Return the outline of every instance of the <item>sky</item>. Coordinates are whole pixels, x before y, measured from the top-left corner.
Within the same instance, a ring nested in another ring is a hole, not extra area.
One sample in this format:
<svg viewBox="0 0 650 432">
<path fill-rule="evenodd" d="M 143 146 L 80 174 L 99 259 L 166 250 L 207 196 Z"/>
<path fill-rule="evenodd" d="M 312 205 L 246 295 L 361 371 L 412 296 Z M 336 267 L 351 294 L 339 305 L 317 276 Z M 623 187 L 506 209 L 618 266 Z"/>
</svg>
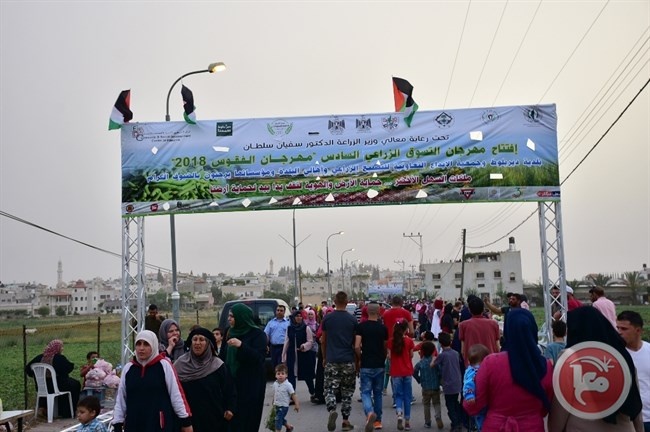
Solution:
<svg viewBox="0 0 650 432">
<path fill-rule="evenodd" d="M 226 72 L 194 75 L 182 81 L 193 90 L 198 120 L 380 113 L 393 111 L 392 75 L 407 79 L 414 87 L 413 97 L 422 111 L 557 103 L 563 242 L 567 279 L 579 279 L 590 273 L 617 273 L 641 269 L 650 259 L 650 88 L 643 88 L 650 76 L 650 1 L 628 1 L 294 1 L 179 2 L 169 1 L 0 1 L 0 281 L 57 284 L 57 261 L 63 261 L 64 281 L 121 276 L 120 132 L 106 130 L 111 109 L 121 89 L 131 89 L 132 122 L 164 121 L 167 91 L 177 77 L 217 61 L 226 62 Z M 316 209 L 300 209 L 295 212 L 297 262 L 307 272 L 326 267 L 326 240 L 331 233 L 346 232 L 329 240 L 330 267 L 338 269 L 342 257 L 397 270 L 419 264 L 419 238 L 406 237 L 420 233 L 424 263 L 459 258 L 462 229 L 467 229 L 467 252 L 506 250 L 511 235 L 522 255 L 523 279 L 536 283 L 542 275 L 538 215 L 517 226 L 538 208 L 536 203 L 471 203 Z M 177 263 L 180 272 L 237 274 L 268 271 L 272 259 L 275 269 L 293 265 L 292 210 L 177 215 L 176 220 Z M 153 265 L 171 269 L 169 217 L 145 217 L 145 260 Z M 171 120 L 183 120 L 179 85 L 170 99 Z M 94 249 L 38 228 L 34 224 L 115 254 Z"/>
</svg>

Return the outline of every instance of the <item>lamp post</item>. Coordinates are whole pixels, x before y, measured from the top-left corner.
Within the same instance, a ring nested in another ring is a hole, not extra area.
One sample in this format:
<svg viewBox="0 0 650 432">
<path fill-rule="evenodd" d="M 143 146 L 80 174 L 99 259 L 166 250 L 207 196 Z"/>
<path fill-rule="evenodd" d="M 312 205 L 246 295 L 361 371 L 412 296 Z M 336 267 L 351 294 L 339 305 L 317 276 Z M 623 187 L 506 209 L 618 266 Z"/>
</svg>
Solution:
<svg viewBox="0 0 650 432">
<path fill-rule="evenodd" d="M 328 292 L 330 301 L 332 301 L 332 296 L 331 279 L 330 275 L 329 254 L 329 248 L 328 243 L 330 238 L 336 235 L 343 235 L 344 233 L 343 231 L 339 231 L 328 236 L 326 242 L 326 258 L 327 272 Z"/>
<path fill-rule="evenodd" d="M 348 249 L 342 252 L 341 257 L 341 272 L 342 284 L 342 288 L 343 292 L 345 290 L 344 281 L 344 274 L 343 257 L 345 253 L 354 251 L 356 249 L 352 248 L 350 249 Z"/>
<path fill-rule="evenodd" d="M 178 293 L 177 280 L 176 251 L 175 228 L 175 223 L 174 214 L 170 212 L 170 227 L 171 247 L 172 269 L 172 312 L 173 318 L 176 322 L 180 322 L 179 302 L 180 294 Z M 166 100 L 166 110 L 165 121 L 170 121 L 169 108 L 169 102 L 172 90 L 179 81 L 188 76 L 203 73 L 212 73 L 222 71 L 226 69 L 225 63 L 221 62 L 210 63 L 206 69 L 189 72 L 179 77 L 170 87 Z"/>
</svg>

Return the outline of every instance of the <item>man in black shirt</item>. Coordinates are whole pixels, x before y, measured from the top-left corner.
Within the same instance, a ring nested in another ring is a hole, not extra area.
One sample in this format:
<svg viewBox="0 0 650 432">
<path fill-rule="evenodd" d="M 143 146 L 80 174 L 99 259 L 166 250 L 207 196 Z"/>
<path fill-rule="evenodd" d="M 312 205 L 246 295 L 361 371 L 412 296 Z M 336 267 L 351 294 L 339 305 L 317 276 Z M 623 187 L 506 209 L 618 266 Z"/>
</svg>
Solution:
<svg viewBox="0 0 650 432">
<path fill-rule="evenodd" d="M 359 324 L 355 338 L 355 349 L 357 356 L 361 358 L 360 373 L 360 391 L 366 417 L 365 432 L 369 432 L 381 428 L 382 408 L 382 395 L 384 375 L 384 365 L 387 354 L 387 348 L 388 330 L 384 325 L 378 322 L 380 308 L 378 303 L 372 302 L 367 305 L 368 320 Z"/>
</svg>

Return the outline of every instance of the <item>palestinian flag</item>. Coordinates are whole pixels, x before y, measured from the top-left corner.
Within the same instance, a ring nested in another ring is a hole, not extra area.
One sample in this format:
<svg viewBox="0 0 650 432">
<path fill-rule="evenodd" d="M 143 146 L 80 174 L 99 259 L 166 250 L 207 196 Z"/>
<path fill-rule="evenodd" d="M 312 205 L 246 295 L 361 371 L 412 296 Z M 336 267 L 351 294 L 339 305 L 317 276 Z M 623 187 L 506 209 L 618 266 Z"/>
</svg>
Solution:
<svg viewBox="0 0 650 432">
<path fill-rule="evenodd" d="M 108 130 L 120 129 L 124 123 L 128 123 L 133 117 L 133 113 L 130 109 L 130 90 L 123 90 L 120 94 L 116 101 L 114 106 L 110 117 L 109 122 Z"/>
<path fill-rule="evenodd" d="M 418 109 L 418 104 L 412 99 L 413 86 L 407 81 L 401 78 L 393 77 L 393 88 L 395 103 L 395 112 L 404 112 L 405 114 L 404 120 L 408 127 L 410 127 L 414 114 Z"/>
<path fill-rule="evenodd" d="M 196 119 L 194 102 L 193 95 L 192 91 L 188 88 L 186 86 L 182 85 L 181 93 L 184 107 L 184 111 L 183 115 L 186 122 L 190 124 L 196 124 Z"/>
</svg>

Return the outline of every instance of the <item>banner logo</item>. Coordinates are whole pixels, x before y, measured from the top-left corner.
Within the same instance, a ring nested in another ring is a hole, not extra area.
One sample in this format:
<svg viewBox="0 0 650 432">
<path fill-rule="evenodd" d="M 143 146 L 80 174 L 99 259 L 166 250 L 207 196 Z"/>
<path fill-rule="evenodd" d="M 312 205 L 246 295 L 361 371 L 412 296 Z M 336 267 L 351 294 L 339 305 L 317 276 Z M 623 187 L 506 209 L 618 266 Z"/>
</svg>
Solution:
<svg viewBox="0 0 650 432">
<path fill-rule="evenodd" d="M 484 123 L 487 124 L 498 120 L 499 119 L 499 115 L 496 111 L 492 109 L 488 109 L 483 112 L 481 117 Z"/>
<path fill-rule="evenodd" d="M 452 126 L 455 120 L 451 115 L 445 112 L 443 112 L 433 118 L 435 119 L 433 120 L 437 123 L 439 128 L 448 128 Z"/>
<path fill-rule="evenodd" d="M 371 119 L 364 116 L 360 117 L 362 118 L 357 118 L 356 121 L 356 126 L 357 132 L 367 133 L 371 131 L 372 126 L 371 123 Z"/>
<path fill-rule="evenodd" d="M 216 125 L 216 136 L 232 136 L 233 132 L 233 122 L 217 122 Z"/>
<path fill-rule="evenodd" d="M 553 385 L 559 402 L 568 412 L 578 417 L 589 420 L 600 419 L 617 411 L 627 398 L 631 385 L 631 373 L 623 356 L 614 348 L 601 342 L 591 341 L 577 344 L 567 349 L 558 360 L 553 372 Z"/>
<path fill-rule="evenodd" d="M 339 119 L 338 117 L 334 117 L 328 121 L 328 128 L 331 134 L 335 135 L 339 135 L 343 133 L 345 130 L 345 120 L 343 119 Z"/>
<path fill-rule="evenodd" d="M 288 122 L 285 120 L 279 119 L 267 124 L 267 129 L 270 134 L 276 138 L 280 138 L 289 134 L 293 127 L 293 123 Z"/>
<path fill-rule="evenodd" d="M 461 190 L 460 188 L 460 193 L 468 200 L 474 195 L 475 191 L 475 188 L 467 189 L 462 188 Z"/>
<path fill-rule="evenodd" d="M 142 141 L 144 138 L 144 131 L 143 127 L 138 125 L 134 125 L 132 128 L 132 136 L 138 141 Z"/>
<path fill-rule="evenodd" d="M 382 117 L 382 126 L 385 130 L 392 131 L 398 128 L 399 124 L 399 118 L 395 116 L 390 116 L 386 117 Z"/>
<path fill-rule="evenodd" d="M 531 107 L 524 110 L 524 115 L 527 121 L 531 123 L 539 123 L 541 119 L 541 115 L 539 111 L 536 107 Z"/>
</svg>

